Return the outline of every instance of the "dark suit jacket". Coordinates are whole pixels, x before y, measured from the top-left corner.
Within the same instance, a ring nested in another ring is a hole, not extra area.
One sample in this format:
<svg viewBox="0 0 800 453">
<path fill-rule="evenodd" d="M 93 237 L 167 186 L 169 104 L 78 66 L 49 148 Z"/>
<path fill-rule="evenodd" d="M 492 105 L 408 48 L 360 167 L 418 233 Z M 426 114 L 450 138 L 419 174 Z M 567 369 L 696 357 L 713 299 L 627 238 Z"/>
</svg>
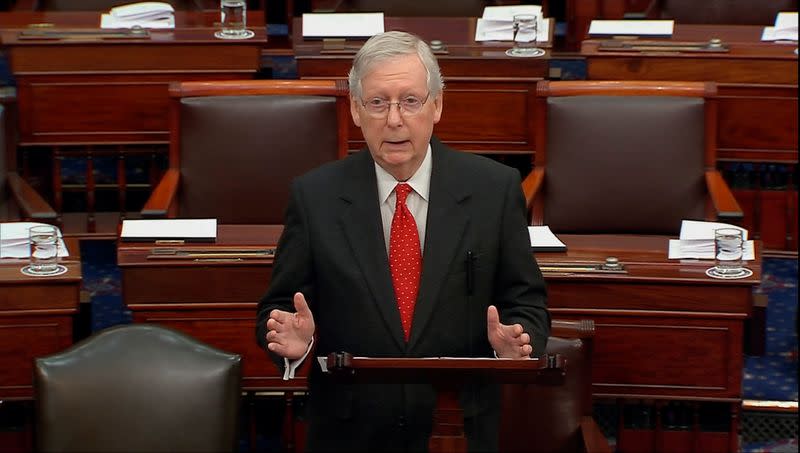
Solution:
<svg viewBox="0 0 800 453">
<path fill-rule="evenodd" d="M 358 356 L 385 357 L 494 356 L 487 338 L 486 311 L 490 303 L 497 306 L 504 324 L 520 323 L 531 336 L 535 354 L 543 353 L 550 326 L 543 278 L 531 254 L 518 171 L 485 158 L 451 150 L 434 138 L 432 142 L 432 169 L 422 275 L 409 342 L 405 343 L 391 279 L 379 208 L 375 170 L 371 156 L 366 149 L 343 160 L 321 166 L 294 181 L 283 234 L 280 240 L 270 286 L 258 307 L 257 340 L 265 346 L 265 322 L 272 308 L 293 311 L 292 296 L 297 291 L 303 292 L 315 317 L 317 341 L 313 355 L 320 356 L 343 350 Z M 314 363 L 309 380 L 308 448 L 313 449 L 340 448 L 344 450 L 417 450 L 426 448 L 436 394 L 429 385 L 345 385 L 329 382 Z M 475 383 L 464 388 L 461 400 L 465 418 L 478 421 L 478 428 L 495 427 L 499 404 L 498 386 Z M 496 433 L 474 433 L 467 427 L 470 449 L 496 448 Z M 472 294 L 467 289 L 467 254 L 474 256 Z M 273 356 L 280 367 L 284 360 Z"/>
</svg>

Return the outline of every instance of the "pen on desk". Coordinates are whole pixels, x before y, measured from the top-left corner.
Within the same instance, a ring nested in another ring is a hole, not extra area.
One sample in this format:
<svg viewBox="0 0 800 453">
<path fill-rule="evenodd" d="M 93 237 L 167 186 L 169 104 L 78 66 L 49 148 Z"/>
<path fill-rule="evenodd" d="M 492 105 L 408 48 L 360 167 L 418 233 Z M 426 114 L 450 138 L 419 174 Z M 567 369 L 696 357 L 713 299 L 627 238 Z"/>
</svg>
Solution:
<svg viewBox="0 0 800 453">
<path fill-rule="evenodd" d="M 468 251 L 466 261 L 466 270 L 467 290 L 469 295 L 472 295 L 474 291 L 474 256 L 472 251 Z"/>
</svg>

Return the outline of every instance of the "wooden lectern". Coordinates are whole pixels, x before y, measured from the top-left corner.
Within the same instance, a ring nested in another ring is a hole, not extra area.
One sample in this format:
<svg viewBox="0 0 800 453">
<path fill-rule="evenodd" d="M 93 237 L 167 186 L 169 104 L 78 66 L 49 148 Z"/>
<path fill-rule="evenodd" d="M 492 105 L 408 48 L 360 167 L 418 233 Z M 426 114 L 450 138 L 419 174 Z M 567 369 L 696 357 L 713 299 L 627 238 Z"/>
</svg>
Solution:
<svg viewBox="0 0 800 453">
<path fill-rule="evenodd" d="M 566 359 L 560 354 L 522 360 L 475 358 L 378 358 L 356 357 L 344 352 L 330 354 L 327 358 L 327 369 L 331 377 L 354 382 L 387 383 L 410 383 L 421 382 L 433 384 L 437 391 L 437 400 L 434 412 L 434 424 L 429 445 L 429 452 L 467 452 L 467 447 L 463 427 L 463 417 L 458 402 L 458 393 L 462 382 L 474 379 L 490 379 L 500 383 L 539 383 L 549 385 L 561 385 L 566 371 Z"/>
</svg>

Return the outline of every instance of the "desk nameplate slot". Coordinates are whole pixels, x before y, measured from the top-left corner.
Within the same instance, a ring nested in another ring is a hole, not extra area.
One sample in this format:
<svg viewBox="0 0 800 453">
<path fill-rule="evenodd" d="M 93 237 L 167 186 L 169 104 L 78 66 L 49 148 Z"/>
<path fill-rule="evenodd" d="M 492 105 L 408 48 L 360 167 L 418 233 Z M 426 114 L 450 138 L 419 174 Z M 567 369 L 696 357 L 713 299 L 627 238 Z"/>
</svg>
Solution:
<svg viewBox="0 0 800 453">
<path fill-rule="evenodd" d="M 604 263 L 562 263 L 542 264 L 538 265 L 542 273 L 570 274 L 626 274 L 628 273 L 623 264 L 619 262 L 618 258 L 614 257 L 608 257 Z"/>
<path fill-rule="evenodd" d="M 712 39 L 706 42 L 682 42 L 660 41 L 641 41 L 633 39 L 625 40 L 613 40 L 608 40 L 602 41 L 598 47 L 598 51 L 627 52 L 682 52 L 725 53 L 729 52 L 729 46 L 718 39 Z"/>
<path fill-rule="evenodd" d="M 42 27 L 20 31 L 17 37 L 21 40 L 93 40 L 116 39 L 150 39 L 150 31 L 144 28 L 118 29 L 113 30 L 93 29 L 54 29 Z"/>
<path fill-rule="evenodd" d="M 148 260 L 153 259 L 165 259 L 214 260 L 232 260 L 273 258 L 275 254 L 275 248 L 261 249 L 199 249 L 189 250 L 166 248 L 154 248 L 147 257 Z"/>
</svg>

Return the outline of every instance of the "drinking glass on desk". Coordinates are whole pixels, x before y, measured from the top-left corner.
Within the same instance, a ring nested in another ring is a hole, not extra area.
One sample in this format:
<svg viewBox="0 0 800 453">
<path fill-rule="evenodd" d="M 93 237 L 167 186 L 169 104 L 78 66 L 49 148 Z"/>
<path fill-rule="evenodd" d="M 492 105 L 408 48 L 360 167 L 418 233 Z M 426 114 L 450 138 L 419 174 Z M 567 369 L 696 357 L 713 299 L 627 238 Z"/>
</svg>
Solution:
<svg viewBox="0 0 800 453">
<path fill-rule="evenodd" d="M 744 239 L 742 230 L 734 228 L 721 228 L 714 230 L 714 252 L 715 266 L 708 271 L 708 276 L 719 278 L 741 278 L 749 275 L 752 272 L 744 267 Z"/>
<path fill-rule="evenodd" d="M 220 14 L 221 30 L 215 32 L 215 37 L 223 39 L 247 39 L 254 36 L 254 32 L 247 29 L 247 23 L 246 18 L 247 14 L 246 7 L 246 0 L 220 0 Z"/>
<path fill-rule="evenodd" d="M 506 55 L 514 57 L 538 57 L 544 55 L 545 51 L 538 47 L 538 34 L 539 16 L 535 14 L 521 14 L 513 16 L 513 35 L 514 43 L 513 48 L 506 51 Z"/>
<path fill-rule="evenodd" d="M 57 256 L 58 246 L 58 230 L 55 226 L 49 225 L 42 225 L 29 228 L 30 255 L 29 264 L 26 268 L 28 274 L 37 275 L 51 275 L 58 272 Z"/>
</svg>

